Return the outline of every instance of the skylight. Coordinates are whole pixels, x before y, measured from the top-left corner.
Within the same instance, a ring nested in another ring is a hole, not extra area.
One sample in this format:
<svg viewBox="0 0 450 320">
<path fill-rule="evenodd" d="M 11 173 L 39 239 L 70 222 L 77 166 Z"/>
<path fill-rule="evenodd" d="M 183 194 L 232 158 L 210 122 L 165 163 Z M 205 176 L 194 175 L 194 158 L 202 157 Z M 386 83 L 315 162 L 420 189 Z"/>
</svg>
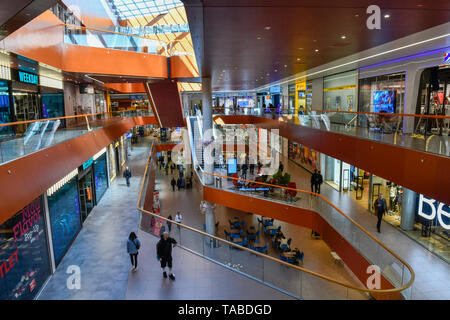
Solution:
<svg viewBox="0 0 450 320">
<path fill-rule="evenodd" d="M 112 8 L 116 13 L 121 20 L 126 20 L 134 17 L 138 17 L 146 15 L 151 15 L 167 13 L 171 9 L 175 8 L 179 6 L 183 6 L 183 3 L 179 0 L 109 0 L 110 4 Z"/>
</svg>

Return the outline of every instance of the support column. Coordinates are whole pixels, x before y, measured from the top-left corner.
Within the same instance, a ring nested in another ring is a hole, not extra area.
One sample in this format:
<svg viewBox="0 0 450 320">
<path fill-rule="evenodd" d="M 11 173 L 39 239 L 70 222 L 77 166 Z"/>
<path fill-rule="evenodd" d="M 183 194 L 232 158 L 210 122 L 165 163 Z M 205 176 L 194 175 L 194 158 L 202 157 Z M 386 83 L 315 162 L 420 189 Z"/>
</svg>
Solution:
<svg viewBox="0 0 450 320">
<path fill-rule="evenodd" d="M 203 122 L 203 141 L 207 141 L 213 139 L 212 130 L 213 125 L 212 122 L 212 97 L 211 78 L 202 77 L 202 100 Z M 206 156 L 205 151 L 205 147 L 203 147 L 204 171 L 208 173 L 214 173 L 214 159 L 213 155 Z M 205 185 L 209 185 L 213 184 L 214 177 L 210 175 L 206 175 L 204 181 Z"/>
<path fill-rule="evenodd" d="M 416 196 L 415 192 L 404 187 L 403 186 L 402 204 L 401 221 L 400 225 L 401 229 L 406 230 L 404 231 L 409 231 L 414 229 L 415 216 Z"/>
<path fill-rule="evenodd" d="M 403 114 L 415 114 L 416 112 L 417 101 L 419 92 L 420 81 L 421 71 L 414 68 L 408 68 L 406 75 L 405 95 L 404 100 L 404 107 Z M 414 129 L 414 125 L 415 117 L 404 117 L 403 122 L 403 133 L 413 133 L 415 128 Z"/>
<path fill-rule="evenodd" d="M 215 224 L 216 224 L 215 213 L 215 204 L 211 203 L 207 201 L 202 201 L 200 205 L 201 209 L 205 216 L 205 219 L 206 233 L 213 235 L 217 234 L 216 233 L 216 229 Z M 216 242 L 214 239 L 210 238 L 205 238 L 206 244 L 210 246 L 211 247 L 217 247 Z"/>
</svg>

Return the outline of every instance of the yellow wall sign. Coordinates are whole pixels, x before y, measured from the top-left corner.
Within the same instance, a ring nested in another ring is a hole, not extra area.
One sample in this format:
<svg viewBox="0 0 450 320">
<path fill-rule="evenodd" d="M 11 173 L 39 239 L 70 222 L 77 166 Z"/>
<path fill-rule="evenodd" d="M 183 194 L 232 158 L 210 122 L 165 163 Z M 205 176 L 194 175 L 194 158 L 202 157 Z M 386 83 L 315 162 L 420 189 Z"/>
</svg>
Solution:
<svg viewBox="0 0 450 320">
<path fill-rule="evenodd" d="M 324 91 L 325 92 L 330 91 L 343 90 L 352 89 L 356 88 L 356 85 L 348 85 L 346 86 L 341 86 L 329 88 L 325 88 Z"/>
</svg>

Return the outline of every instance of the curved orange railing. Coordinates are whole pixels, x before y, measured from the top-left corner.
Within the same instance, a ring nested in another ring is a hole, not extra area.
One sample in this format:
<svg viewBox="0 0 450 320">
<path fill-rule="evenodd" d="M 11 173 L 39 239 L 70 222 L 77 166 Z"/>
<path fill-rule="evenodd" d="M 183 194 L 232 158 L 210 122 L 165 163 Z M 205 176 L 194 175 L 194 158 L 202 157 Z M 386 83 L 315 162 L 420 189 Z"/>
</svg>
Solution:
<svg viewBox="0 0 450 320">
<path fill-rule="evenodd" d="M 302 267 L 290 264 L 273 257 L 244 247 L 218 237 L 174 221 L 153 213 L 144 209 L 140 206 L 143 189 L 152 158 L 152 154 L 156 144 L 153 141 L 141 183 L 138 200 L 137 201 L 137 209 L 142 213 L 151 215 L 196 233 L 216 240 L 225 244 L 264 258 L 285 266 L 311 275 L 349 289 L 371 294 L 376 296 L 386 294 L 399 294 L 410 287 L 414 281 L 415 277 L 414 270 L 402 259 L 388 248 L 381 242 L 375 238 L 366 230 L 352 219 L 347 216 L 340 210 L 320 195 L 318 195 L 339 212 L 346 217 L 359 228 L 375 241 L 378 243 L 402 263 L 406 266 L 411 274 L 411 277 L 409 282 L 403 286 L 391 289 L 369 289 L 367 288 L 354 286 L 350 284 L 310 270 Z M 276 187 L 280 187 L 265 183 L 229 177 L 208 173 L 201 170 L 203 173 L 215 176 L 238 180 Z M 291 188 L 283 187 L 283 189 L 292 190 L 316 195 L 308 191 L 300 190 Z"/>
<path fill-rule="evenodd" d="M 255 181 L 232 177 L 225 176 L 212 173 L 204 172 L 200 165 L 199 167 L 203 174 L 232 180 L 241 181 L 252 183 L 259 185 L 263 185 L 271 187 L 278 188 L 291 191 L 295 191 L 300 193 L 313 195 L 319 197 L 329 205 L 337 211 L 363 232 L 387 251 L 404 265 L 406 266 L 411 274 L 411 278 L 408 283 L 400 287 L 394 289 L 380 290 L 372 290 L 361 288 L 362 290 L 375 293 L 390 292 L 400 292 L 409 288 L 413 284 L 415 277 L 414 271 L 411 266 L 382 242 L 376 238 L 368 231 L 362 226 L 353 219 L 347 215 L 341 210 L 320 194 L 315 193 L 305 190 L 303 190 L 276 185 L 268 183 Z"/>
</svg>

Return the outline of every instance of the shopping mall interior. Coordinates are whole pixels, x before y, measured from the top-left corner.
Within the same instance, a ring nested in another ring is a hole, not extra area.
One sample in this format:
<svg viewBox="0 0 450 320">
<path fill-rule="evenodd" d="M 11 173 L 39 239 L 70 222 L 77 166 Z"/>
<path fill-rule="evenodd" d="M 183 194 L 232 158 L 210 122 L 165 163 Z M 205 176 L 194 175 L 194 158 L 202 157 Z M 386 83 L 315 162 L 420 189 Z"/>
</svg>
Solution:
<svg viewBox="0 0 450 320">
<path fill-rule="evenodd" d="M 450 54 L 450 1 L 323 0 L 17 0 L 0 2 L 0 300 L 248 300 L 261 301 L 352 300 L 450 300 Z"/>
</svg>

